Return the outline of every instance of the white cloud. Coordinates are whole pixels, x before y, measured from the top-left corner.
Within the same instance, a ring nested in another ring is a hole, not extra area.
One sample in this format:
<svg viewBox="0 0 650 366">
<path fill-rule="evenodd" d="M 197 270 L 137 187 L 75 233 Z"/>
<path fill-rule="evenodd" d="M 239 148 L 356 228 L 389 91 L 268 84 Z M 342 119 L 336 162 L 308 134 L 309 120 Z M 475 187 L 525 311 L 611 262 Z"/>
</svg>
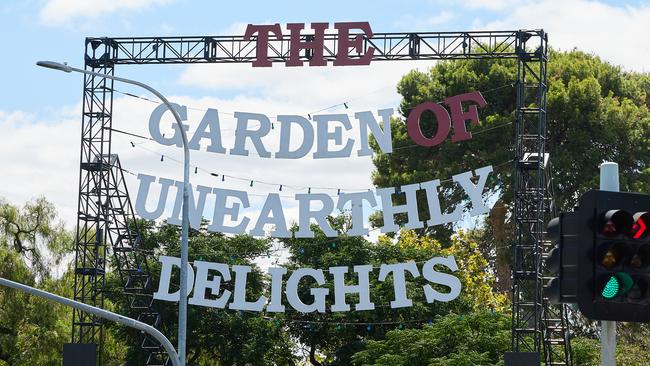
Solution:
<svg viewBox="0 0 650 366">
<path fill-rule="evenodd" d="M 269 112 L 294 113 L 303 114 L 347 101 L 352 110 L 374 109 L 395 106 L 400 101 L 396 91 L 396 85 L 404 74 L 415 68 L 425 69 L 434 63 L 423 61 L 401 61 L 397 62 L 375 62 L 367 66 L 341 67 L 286 67 L 282 64 L 276 64 L 269 68 L 254 68 L 249 64 L 189 65 L 180 77 L 181 84 L 206 90 L 224 90 L 239 93 L 239 97 L 246 96 L 263 96 L 265 103 L 270 108 Z M 277 108 L 279 102 L 287 104 L 288 108 Z"/>
<path fill-rule="evenodd" d="M 486 24 L 478 23 L 477 26 L 486 29 L 527 29 L 542 28 L 549 33 L 549 44 L 556 49 L 569 50 L 575 47 L 581 50 L 593 53 L 610 62 L 629 70 L 648 71 L 647 61 L 650 57 L 650 44 L 645 39 L 645 35 L 650 34 L 650 5 L 646 4 L 637 5 L 616 6 L 597 1 L 575 0 L 576 1 L 550 0 L 542 2 L 525 2 L 509 8 L 500 19 Z"/>
<path fill-rule="evenodd" d="M 17 111 L 0 111 L 0 128 L 3 132 L 0 136 L 0 165 L 3 171 L 0 195 L 14 204 L 22 204 L 35 197 L 43 195 L 56 205 L 61 215 L 69 228 L 73 227 L 76 219 L 80 124 L 78 118 L 72 119 L 66 118 L 55 121 L 36 120 L 33 116 Z"/>
<path fill-rule="evenodd" d="M 440 27 L 449 23 L 457 17 L 452 11 L 445 10 L 435 15 L 423 17 L 409 15 L 402 17 L 395 22 L 395 26 L 398 28 L 408 29 L 410 31 L 430 31 L 432 27 Z"/>
<path fill-rule="evenodd" d="M 514 5 L 520 1 L 517 0 L 466 0 L 463 4 L 473 9 L 501 10 Z"/>
<path fill-rule="evenodd" d="M 47 0 L 39 14 L 39 18 L 44 24 L 53 25 L 62 25 L 72 20 L 79 18 L 96 18 L 111 13 L 121 11 L 132 11 L 145 9 L 153 6 L 167 4 L 171 0 L 112 0 L 108 1 L 102 0 L 86 0 L 82 1 L 74 0 Z"/>
</svg>

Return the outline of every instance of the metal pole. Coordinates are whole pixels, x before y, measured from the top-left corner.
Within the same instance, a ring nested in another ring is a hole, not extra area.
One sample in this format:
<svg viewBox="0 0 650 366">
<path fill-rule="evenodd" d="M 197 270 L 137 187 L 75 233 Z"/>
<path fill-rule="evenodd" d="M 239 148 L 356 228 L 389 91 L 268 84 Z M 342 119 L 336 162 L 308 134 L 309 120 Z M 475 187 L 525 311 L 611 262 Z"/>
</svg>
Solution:
<svg viewBox="0 0 650 366">
<path fill-rule="evenodd" d="M 616 366 L 616 321 L 602 321 L 601 323 L 601 333 L 600 337 L 601 351 L 600 366 Z M 602 190 L 618 192 L 620 190 L 619 185 L 619 177 L 618 164 L 614 162 L 606 162 L 600 165 L 600 189 Z"/>
<path fill-rule="evenodd" d="M 153 88 L 143 83 L 136 81 L 106 74 L 98 73 L 61 64 L 49 61 L 38 61 L 37 65 L 62 71 L 67 72 L 75 71 L 80 73 L 92 75 L 142 87 L 157 96 L 166 106 L 172 114 L 177 122 L 182 139 L 184 154 L 183 194 L 182 215 L 181 252 L 179 316 L 178 327 L 178 350 L 180 365 L 185 366 L 186 352 L 187 298 L 188 293 L 187 282 L 188 250 L 189 218 L 189 183 L 190 159 L 187 136 L 180 117 L 178 113 L 174 110 L 171 104 L 163 95 Z"/>
<path fill-rule="evenodd" d="M 169 340 L 159 331 L 155 328 L 149 325 L 133 319 L 99 308 L 69 299 L 41 290 L 25 285 L 6 279 L 0 277 L 0 284 L 12 288 L 68 306 L 75 308 L 94 315 L 109 320 L 114 321 L 146 333 L 158 340 L 167 352 L 172 362 L 173 366 L 179 366 L 178 354 Z"/>
</svg>

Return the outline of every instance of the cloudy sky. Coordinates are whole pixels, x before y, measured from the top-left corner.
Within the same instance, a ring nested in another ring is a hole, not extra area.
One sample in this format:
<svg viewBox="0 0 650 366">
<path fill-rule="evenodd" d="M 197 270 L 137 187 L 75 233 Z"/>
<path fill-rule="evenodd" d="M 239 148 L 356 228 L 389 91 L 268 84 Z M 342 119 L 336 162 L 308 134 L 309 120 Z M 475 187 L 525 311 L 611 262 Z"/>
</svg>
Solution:
<svg viewBox="0 0 650 366">
<path fill-rule="evenodd" d="M 247 23 L 260 24 L 305 22 L 368 21 L 375 32 L 441 31 L 534 29 L 542 28 L 548 31 L 551 47 L 565 50 L 575 48 L 591 52 L 627 70 L 647 71 L 650 48 L 645 36 L 650 33 L 650 3 L 644 2 L 553 0 L 549 1 L 471 0 L 456 2 L 438 0 L 366 1 L 237 1 L 141 0 L 4 0 L 0 4 L 2 58 L 0 65 L 0 165 L 2 169 L 0 195 L 15 204 L 21 204 L 34 197 L 43 195 L 56 204 L 69 226 L 73 227 L 76 217 L 82 78 L 79 74 L 66 74 L 35 67 L 37 60 L 67 61 L 72 66 L 83 67 L 84 38 L 88 36 L 110 36 L 241 35 Z M 304 114 L 331 106 L 327 113 L 344 112 L 343 101 L 348 103 L 347 113 L 396 107 L 400 101 L 394 87 L 404 73 L 413 68 L 426 69 L 433 64 L 424 62 L 378 62 L 367 67 L 287 68 L 277 63 L 273 68 L 255 69 L 248 64 L 127 66 L 116 67 L 116 74 L 150 84 L 174 101 L 189 108 L 189 124 L 196 126 L 207 108 L 218 108 L 227 148 L 233 144 L 234 111 L 258 112 L 273 117 L 279 114 Z M 201 171 L 191 177 L 193 183 L 249 191 L 254 208 L 260 205 L 263 196 L 284 186 L 283 194 L 289 196 L 313 186 L 333 188 L 322 192 L 336 195 L 336 187 L 345 190 L 370 188 L 371 158 L 277 160 L 193 152 L 192 162 L 206 171 L 274 183 L 267 185 L 229 179 L 223 182 Z M 119 154 L 124 167 L 130 171 L 181 180 L 180 149 L 117 134 L 114 139 L 113 151 Z M 149 116 L 156 105 L 145 100 L 115 93 L 113 128 L 146 135 Z M 147 98 L 155 98 L 142 90 L 126 85 L 115 85 L 118 90 Z M 290 220 L 296 220 L 296 207 L 289 201 L 286 212 Z M 264 141 L 273 147 L 278 140 L 277 129 Z M 134 177 L 128 176 L 129 187 L 134 197 L 138 187 Z"/>
</svg>

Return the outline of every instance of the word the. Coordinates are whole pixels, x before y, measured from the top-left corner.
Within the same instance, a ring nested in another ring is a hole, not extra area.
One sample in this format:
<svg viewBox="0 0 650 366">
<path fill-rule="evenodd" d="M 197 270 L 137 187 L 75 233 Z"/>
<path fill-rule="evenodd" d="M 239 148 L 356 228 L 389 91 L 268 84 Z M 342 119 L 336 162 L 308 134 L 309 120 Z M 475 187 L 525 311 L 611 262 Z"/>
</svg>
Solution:
<svg viewBox="0 0 650 366">
<path fill-rule="evenodd" d="M 337 66 L 370 65 L 375 49 L 372 45 L 363 51 L 363 37 L 372 38 L 373 33 L 368 22 L 342 22 L 333 24 L 338 33 L 337 38 L 337 53 L 333 65 Z M 289 57 L 285 64 L 289 66 L 302 66 L 303 62 L 300 58 L 302 49 L 310 53 L 309 66 L 326 66 L 327 62 L 324 57 L 325 41 L 325 33 L 328 28 L 329 23 L 310 23 L 314 34 L 309 36 L 310 40 L 301 42 L 301 32 L 304 28 L 305 23 L 290 23 L 286 25 L 290 32 Z M 256 58 L 252 63 L 252 67 L 269 67 L 273 64 L 268 55 L 271 32 L 279 40 L 283 39 L 282 29 L 279 23 L 271 25 L 258 25 L 248 24 L 243 38 L 250 41 L 256 33 Z M 357 34 L 350 38 L 350 32 L 353 28 L 363 31 L 363 35 Z M 355 50 L 357 55 L 351 58 L 350 52 L 351 48 Z"/>
</svg>

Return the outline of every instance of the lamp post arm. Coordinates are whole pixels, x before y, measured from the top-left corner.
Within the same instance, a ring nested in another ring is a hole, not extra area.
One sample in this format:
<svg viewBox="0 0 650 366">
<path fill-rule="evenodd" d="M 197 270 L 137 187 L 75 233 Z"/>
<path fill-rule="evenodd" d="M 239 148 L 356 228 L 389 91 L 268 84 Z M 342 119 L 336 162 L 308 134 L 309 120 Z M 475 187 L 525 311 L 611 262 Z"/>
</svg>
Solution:
<svg viewBox="0 0 650 366">
<path fill-rule="evenodd" d="M 181 247 L 181 258 L 179 300 L 178 343 L 178 360 L 181 366 L 185 366 L 186 352 L 187 304 L 188 291 L 187 280 L 189 229 L 189 197 L 190 187 L 189 183 L 190 161 L 190 157 L 188 139 L 179 114 L 172 106 L 170 102 L 163 95 L 153 88 L 143 83 L 133 80 L 73 67 L 67 65 L 49 61 L 39 61 L 36 65 L 69 73 L 73 71 L 80 73 L 113 80 L 138 86 L 147 90 L 152 93 L 162 101 L 173 115 L 179 128 L 182 137 L 184 157 L 182 218 Z"/>
<path fill-rule="evenodd" d="M 133 319 L 99 308 L 63 297 L 0 277 L 0 284 L 12 288 L 62 304 L 108 320 L 117 322 L 129 327 L 137 329 L 150 335 L 154 338 L 159 341 L 168 354 L 172 362 L 173 366 L 179 366 L 178 354 L 169 340 L 159 331 L 155 328 L 149 325 Z"/>
</svg>

